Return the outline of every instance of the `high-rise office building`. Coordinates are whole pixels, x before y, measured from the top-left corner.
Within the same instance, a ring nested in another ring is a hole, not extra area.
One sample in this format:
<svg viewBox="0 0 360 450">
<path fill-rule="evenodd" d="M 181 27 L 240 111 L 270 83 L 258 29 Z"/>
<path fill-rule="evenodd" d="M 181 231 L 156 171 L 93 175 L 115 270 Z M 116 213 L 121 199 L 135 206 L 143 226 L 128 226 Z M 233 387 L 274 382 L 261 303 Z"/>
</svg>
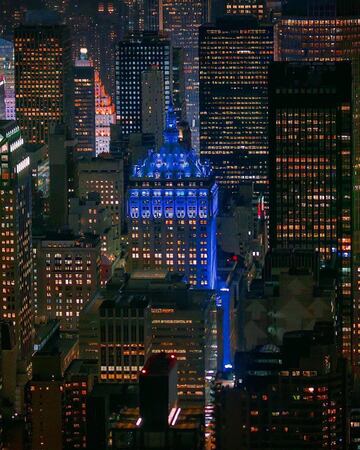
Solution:
<svg viewBox="0 0 360 450">
<path fill-rule="evenodd" d="M 199 54 L 198 56 L 199 48 L 199 28 L 203 22 L 207 22 L 207 17 L 208 13 L 207 2 L 202 0 L 182 0 L 178 1 L 170 0 L 162 0 L 162 17 L 163 31 L 169 33 L 174 47 L 182 48 L 184 53 L 184 63 L 185 83 L 187 110 L 187 117 L 183 118 L 188 121 L 191 127 L 193 138 L 193 144 L 197 150 L 199 146 Z"/>
<path fill-rule="evenodd" d="M 41 236 L 34 240 L 36 272 L 37 274 L 36 285 L 37 297 L 34 301 L 38 321 L 46 321 L 50 319 L 56 319 L 60 321 L 63 330 L 77 330 L 80 312 L 92 298 L 100 284 L 100 240 L 98 236 L 89 234 L 78 238 L 68 233 L 48 233 L 47 235 Z"/>
<path fill-rule="evenodd" d="M 5 83 L 4 87 L 5 115 L 5 120 L 15 120 L 15 79 L 14 56 L 14 47 L 12 42 L 0 39 L 0 74 L 4 79 Z"/>
<path fill-rule="evenodd" d="M 74 128 L 74 135 L 78 141 L 76 151 L 78 156 L 95 156 L 96 152 L 95 131 L 95 78 L 94 69 L 87 57 L 87 49 L 81 49 L 80 58 L 76 60 L 74 71 Z"/>
<path fill-rule="evenodd" d="M 63 379 L 65 371 L 69 365 L 78 355 L 78 346 L 77 339 L 73 336 L 60 337 L 58 322 L 55 322 L 44 343 L 33 356 L 32 361 L 32 379 L 27 383 L 26 390 L 27 420 L 30 426 L 30 436 L 31 448 L 36 449 L 47 448 L 55 450 L 62 450 L 64 445 L 63 420 L 63 400 L 64 392 Z"/>
<path fill-rule="evenodd" d="M 88 360 L 74 359 L 64 373 L 63 390 L 63 445 L 67 450 L 84 449 L 88 449 L 86 437 L 87 423 L 86 419 L 87 411 L 87 397 L 89 393 L 93 388 L 96 375 L 97 366 L 95 361 Z"/>
<path fill-rule="evenodd" d="M 122 30 L 121 36 L 123 37 L 130 33 L 144 31 L 145 21 L 145 17 L 147 5 L 145 5 L 146 0 L 122 0 L 120 8 L 120 21 Z"/>
<path fill-rule="evenodd" d="M 43 2 L 46 7 L 46 8 L 60 12 L 60 13 L 64 13 L 66 10 L 68 6 L 69 2 L 69 0 L 44 0 L 44 2 Z"/>
<path fill-rule="evenodd" d="M 17 355 L 15 338 L 12 325 L 1 318 L 0 323 L 0 399 L 1 397 L 0 406 L 0 422 L 1 424 L 9 419 L 13 414 L 16 401 L 16 359 Z"/>
<path fill-rule="evenodd" d="M 352 174 L 352 150 L 353 146 L 352 125 L 352 84 L 351 65 L 347 61 L 337 63 L 275 63 L 271 66 L 269 82 L 270 114 L 270 184 L 271 188 L 270 205 L 270 248 L 285 248 L 310 249 L 318 251 L 322 260 L 329 260 L 336 254 L 340 281 L 337 304 L 337 316 L 343 351 L 347 356 L 351 355 L 353 305 L 352 294 L 352 261 L 354 249 L 352 202 L 353 183 Z"/>
<path fill-rule="evenodd" d="M 133 268 L 148 270 L 155 268 L 164 269 L 183 274 L 191 285 L 201 288 L 214 288 L 216 273 L 216 218 L 218 206 L 218 188 L 208 164 L 201 164 L 194 150 L 187 150 L 178 143 L 179 135 L 176 123 L 176 114 L 171 103 L 168 108 L 164 136 L 164 145 L 157 151 L 150 151 L 147 157 L 134 167 L 129 182 L 127 212 L 130 230 L 131 262 Z"/>
<path fill-rule="evenodd" d="M 180 408 L 177 401 L 176 383 L 177 375 L 177 363 L 174 355 L 153 355 L 147 361 L 140 374 L 139 391 L 139 401 L 136 408 L 131 408 L 132 404 L 124 405 L 119 415 L 110 421 L 110 434 L 109 439 L 111 450 L 124 450 L 129 447 L 128 443 L 131 442 L 132 448 L 139 450 L 149 450 L 153 448 L 160 450 L 200 450 L 204 448 L 203 416 L 201 408 Z"/>
<path fill-rule="evenodd" d="M 219 3 L 222 3 L 222 7 L 221 11 L 223 14 L 252 15 L 256 16 L 259 20 L 263 19 L 266 13 L 266 0 L 220 0 Z"/>
<path fill-rule="evenodd" d="M 141 77 L 142 83 L 141 95 L 142 99 L 142 133 L 153 133 L 155 137 L 156 147 L 160 148 L 163 140 L 162 137 L 165 121 L 164 79 L 162 71 L 156 68 L 152 68 L 142 73 Z"/>
<path fill-rule="evenodd" d="M 111 125 L 116 123 L 116 117 L 115 106 L 111 97 L 107 92 L 104 85 L 101 80 L 99 72 L 96 69 L 95 74 L 95 124 L 96 146 L 96 155 L 103 153 L 110 153 Z"/>
<path fill-rule="evenodd" d="M 5 103 L 5 80 L 3 76 L 1 74 L 0 77 L 0 120 L 6 120 Z"/>
<path fill-rule="evenodd" d="M 50 208 L 49 223 L 52 228 L 56 230 L 66 227 L 68 219 L 68 210 L 69 198 L 74 194 L 74 179 L 75 165 L 74 158 L 76 141 L 69 136 L 69 132 L 63 124 L 56 124 L 55 126 L 51 126 L 48 145 L 48 158 L 50 179 L 49 190 L 49 206 Z"/>
<path fill-rule="evenodd" d="M 312 330 L 316 322 L 330 322 L 334 320 L 334 314 L 337 292 L 337 278 L 336 273 L 331 264 L 324 265 L 320 260 L 319 254 L 311 250 L 278 249 L 269 251 L 266 256 L 262 280 L 257 279 L 252 281 L 248 290 L 242 292 L 236 308 L 237 320 L 234 324 L 236 329 L 237 343 L 237 348 L 247 352 L 258 346 L 265 345 L 269 342 L 281 346 L 283 334 L 290 331 L 307 330 Z"/>
<path fill-rule="evenodd" d="M 149 310 L 145 315 L 144 324 L 147 336 L 145 352 L 145 359 L 151 355 L 164 353 L 176 356 L 179 368 L 178 377 L 178 389 L 179 401 L 183 404 L 202 407 L 209 402 L 211 382 L 216 372 L 218 363 L 218 338 L 216 296 L 213 290 L 193 289 L 183 281 L 181 276 L 164 271 L 134 271 L 123 289 L 124 294 L 131 296 L 144 296 L 149 304 Z"/>
<path fill-rule="evenodd" d="M 124 222 L 124 167 L 123 160 L 119 158 L 115 158 L 108 154 L 104 154 L 99 157 L 90 159 L 86 159 L 79 161 L 78 168 L 78 197 L 86 197 L 88 193 L 95 192 L 99 193 L 102 206 L 108 209 L 111 215 L 112 221 L 112 225 L 116 233 L 115 235 L 118 240 L 121 233 L 121 228 Z"/>
<path fill-rule="evenodd" d="M 285 61 L 338 61 L 351 59 L 352 63 L 353 95 L 353 149 L 351 162 L 353 170 L 354 185 L 351 193 L 353 206 L 352 223 L 353 237 L 351 258 L 353 281 L 352 290 L 353 304 L 349 307 L 352 312 L 352 323 L 347 324 L 346 334 L 350 335 L 352 328 L 352 360 L 355 366 L 359 366 L 360 333 L 356 324 L 360 322 L 360 282 L 358 278 L 360 263 L 360 252 L 358 246 L 360 231 L 360 216 L 356 212 L 360 207 L 360 184 L 358 167 L 360 162 L 360 138 L 358 130 L 360 129 L 360 101 L 360 49 L 360 10 L 358 1 L 343 2 L 339 0 L 308 0 L 300 3 L 293 0 L 284 5 L 283 17 L 275 24 L 275 59 Z M 350 356 L 349 342 L 350 336 L 343 352 Z"/>
<path fill-rule="evenodd" d="M 69 201 L 69 206 L 68 225 L 75 235 L 93 234 L 100 236 L 101 242 L 101 254 L 112 263 L 120 253 L 120 240 L 115 228 L 112 224 L 112 216 L 109 210 L 101 202 L 100 194 L 96 192 L 91 192 L 84 198 L 72 197 Z"/>
<path fill-rule="evenodd" d="M 117 120 L 120 124 L 125 135 L 141 132 L 142 128 L 142 117 L 141 110 L 142 106 L 141 81 L 141 74 L 152 67 L 156 67 L 163 72 L 165 99 L 167 105 L 171 97 L 173 79 L 172 66 L 172 46 L 170 41 L 165 35 L 156 32 L 132 33 L 118 45 L 116 59 L 116 110 Z"/>
<path fill-rule="evenodd" d="M 216 25 L 204 25 L 200 31 L 200 156 L 209 159 L 213 166 L 215 175 L 220 185 L 232 192 L 236 192 L 240 183 L 254 183 L 256 194 L 266 194 L 268 187 L 268 141 L 267 134 L 268 112 L 268 88 L 267 83 L 268 67 L 273 58 L 273 25 L 261 24 L 255 17 L 229 16 L 217 20 Z"/>
<path fill-rule="evenodd" d="M 151 306 L 151 341 L 147 350 L 147 355 L 164 353 L 173 354 L 177 357 L 179 366 L 178 389 L 179 400 L 184 404 L 191 405 L 204 405 L 210 402 L 210 382 L 217 371 L 217 349 L 216 314 L 215 298 L 211 291 L 193 291 L 188 289 L 185 284 L 179 283 L 172 293 L 159 291 L 156 296 L 152 295 Z"/>
<path fill-rule="evenodd" d="M 65 16 L 66 23 L 70 26 L 72 37 L 72 51 L 73 59 L 76 59 L 79 54 L 81 48 L 87 48 L 89 52 L 89 58 L 93 61 L 95 70 L 98 71 L 108 93 L 114 98 L 115 92 L 115 49 L 116 45 L 122 37 L 128 30 L 127 18 L 123 14 L 124 2 L 119 0 L 94 0 L 90 2 L 83 0 L 70 1 Z"/>
<path fill-rule="evenodd" d="M 59 24 L 59 19 L 55 13 L 45 12 L 35 12 L 28 15 L 26 23 L 16 28 L 14 37 L 15 57 L 16 116 L 25 141 L 31 143 L 47 143 L 50 124 L 55 123 L 65 123 L 71 126 L 71 116 L 72 110 L 71 99 L 72 95 L 71 52 L 69 32 L 66 26 Z"/>
<path fill-rule="evenodd" d="M 1 11 L 0 20 L 0 35 L 6 39 L 12 40 L 14 29 L 15 26 L 19 25 L 19 24 L 23 18 L 24 13 L 27 9 L 25 4 L 19 0 L 3 0 L 0 6 L 0 13 Z"/>
<path fill-rule="evenodd" d="M 158 31 L 163 29 L 163 21 L 162 14 L 163 16 L 162 5 L 162 0 L 144 0 L 143 5 L 144 3 L 144 31 Z"/>
<path fill-rule="evenodd" d="M 26 362 L 31 355 L 32 347 L 33 318 L 32 291 L 31 212 L 31 187 L 30 160 L 23 148 L 23 140 L 19 128 L 14 121 L 0 121 L 1 176 L 0 181 L 1 188 L 0 193 L 1 231 L 0 235 L 1 247 L 0 259 L 1 263 L 0 279 L 1 295 L 1 317 L 14 325 L 16 343 L 18 350 L 18 357 Z"/>
<path fill-rule="evenodd" d="M 296 0 L 287 0 L 283 6 L 283 12 L 284 16 L 290 16 L 294 15 L 299 17 L 326 18 L 333 17 L 337 15 L 342 16 L 351 16 L 360 14 L 360 6 L 358 0 L 349 0 L 345 2 L 341 0 L 304 0 L 303 2 L 299 2 Z"/>
<path fill-rule="evenodd" d="M 99 378 L 102 382 L 129 383 L 133 383 L 137 381 L 141 370 L 145 362 L 145 345 L 150 338 L 149 313 L 148 301 L 145 295 L 133 296 L 123 295 L 119 293 L 119 286 L 109 284 L 104 294 L 104 300 L 99 309 L 99 340 L 98 344 L 99 354 Z"/>
<path fill-rule="evenodd" d="M 99 383 L 94 386 L 92 392 L 88 395 L 87 402 L 87 450 L 108 450 L 109 446 L 110 424 L 116 417 L 118 413 L 126 407 L 132 408 L 136 408 L 138 401 L 138 388 L 137 384 L 105 383 Z"/>
<path fill-rule="evenodd" d="M 177 114 L 178 121 L 187 121 L 186 103 L 185 84 L 184 61 L 184 52 L 182 48 L 177 47 L 173 47 L 173 62 L 172 66 L 173 70 L 173 74 L 172 97 L 173 101 L 175 110 Z"/>
<path fill-rule="evenodd" d="M 290 1 L 284 6 L 283 17 L 275 24 L 275 59 L 286 61 L 296 60 L 319 61 L 330 61 L 355 58 L 359 55 L 359 46 L 354 44 L 360 42 L 360 8 L 357 1 L 343 2 L 339 0 L 308 0 L 303 2 Z"/>
<path fill-rule="evenodd" d="M 310 450 L 321 449 L 348 449 L 349 418 L 348 414 L 349 396 L 349 370 L 345 360 L 338 354 L 334 340 L 324 324 L 315 326 L 314 331 L 296 331 L 285 334 L 282 348 L 269 344 L 257 348 L 252 351 L 237 354 L 235 362 L 235 387 L 228 383 L 218 383 L 215 390 L 216 448 L 220 450 L 235 449 L 250 449 L 259 450 L 264 448 L 284 450 L 305 448 Z"/>
</svg>

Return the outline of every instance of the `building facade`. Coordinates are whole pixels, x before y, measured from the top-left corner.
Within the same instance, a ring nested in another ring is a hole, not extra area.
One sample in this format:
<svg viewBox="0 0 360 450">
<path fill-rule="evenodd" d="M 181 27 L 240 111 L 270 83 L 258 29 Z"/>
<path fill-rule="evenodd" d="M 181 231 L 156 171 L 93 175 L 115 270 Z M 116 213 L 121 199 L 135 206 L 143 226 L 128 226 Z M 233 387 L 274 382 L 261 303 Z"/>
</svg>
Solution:
<svg viewBox="0 0 360 450">
<path fill-rule="evenodd" d="M 111 125 L 116 123 L 116 119 L 115 106 L 111 97 L 107 92 L 104 85 L 101 80 L 99 72 L 95 70 L 95 124 L 96 146 L 96 155 L 103 153 L 110 153 L 110 129 Z"/>
<path fill-rule="evenodd" d="M 176 356 L 178 363 L 178 390 L 179 400 L 182 405 L 203 407 L 210 401 L 210 386 L 217 369 L 218 361 L 218 338 L 216 295 L 214 291 L 203 289 L 192 289 L 183 281 L 181 276 L 165 271 L 154 270 L 149 272 L 139 271 L 133 272 L 129 280 L 124 287 L 124 292 L 129 296 L 143 295 L 149 303 L 149 310 L 144 324 L 146 332 L 145 361 L 151 356 L 163 353 Z"/>
<path fill-rule="evenodd" d="M 12 121 L 0 121 L 1 179 L 0 202 L 1 222 L 2 226 L 0 235 L 1 245 L 1 251 L 0 256 L 2 269 L 0 273 L 1 299 L 1 317 L 14 326 L 15 334 L 19 359 L 26 362 L 31 355 L 33 332 L 32 279 L 32 260 L 31 256 L 32 248 L 31 223 L 31 185 L 30 158 L 26 154 L 23 147 L 24 142 L 18 125 Z"/>
<path fill-rule="evenodd" d="M 335 255 L 337 259 L 338 277 L 340 283 L 339 298 L 337 302 L 337 316 L 342 342 L 342 351 L 350 357 L 351 351 L 352 307 L 352 271 L 354 244 L 352 227 L 353 215 L 352 195 L 353 190 L 352 167 L 353 160 L 352 149 L 353 142 L 352 127 L 352 84 L 351 65 L 346 62 L 321 64 L 317 63 L 275 63 L 270 70 L 270 131 L 271 153 L 270 171 L 271 183 L 270 220 L 270 245 L 272 249 L 281 248 L 311 249 L 318 251 L 322 260 L 331 260 Z"/>
<path fill-rule="evenodd" d="M 91 234 L 100 236 L 101 242 L 101 254 L 112 262 L 115 260 L 120 253 L 120 241 L 116 229 L 112 224 L 112 217 L 108 208 L 101 204 L 100 194 L 96 193 L 89 193 L 86 198 L 81 198 L 73 197 L 69 199 L 69 207 L 68 224 L 70 229 L 77 235 Z"/>
<path fill-rule="evenodd" d="M 3 76 L 5 83 L 4 91 L 5 97 L 5 120 L 15 120 L 16 115 L 15 112 L 15 75 L 14 52 L 14 47 L 12 42 L 0 39 L 0 76 Z"/>
<path fill-rule="evenodd" d="M 208 12 L 208 2 L 201 0 L 183 0 L 179 1 L 167 0 L 163 0 L 158 2 L 161 6 L 161 17 L 162 29 L 169 34 L 174 46 L 183 49 L 186 99 L 187 114 L 183 119 L 188 121 L 191 127 L 193 138 L 193 144 L 197 150 L 199 147 L 199 51 L 199 28 L 203 22 L 207 22 Z"/>
<path fill-rule="evenodd" d="M 67 27 L 59 24 L 56 17 L 34 13 L 25 24 L 16 28 L 14 37 L 15 59 L 16 116 L 26 143 L 44 143 L 48 141 L 49 128 L 51 123 L 65 123 L 70 125 L 72 108 L 71 101 L 72 94 L 71 59 L 70 37 Z"/>
<path fill-rule="evenodd" d="M 78 350 L 77 339 L 73 337 L 60 337 L 59 328 L 59 324 L 55 323 L 54 329 L 50 330 L 46 342 L 34 354 L 32 358 L 32 377 L 26 386 L 26 404 L 27 408 L 26 412 L 27 422 L 29 426 L 29 434 L 28 438 L 31 443 L 31 447 L 35 449 L 39 449 L 43 447 L 55 450 L 61 450 L 65 446 L 70 449 L 72 447 L 65 445 L 69 442 L 64 441 L 65 436 L 63 415 L 64 409 L 64 373 L 70 364 L 78 355 Z"/>
<path fill-rule="evenodd" d="M 91 299 L 100 285 L 100 240 L 98 236 L 88 235 L 81 237 L 62 234 L 40 236 L 36 241 L 35 261 L 37 276 L 36 284 L 37 294 L 35 301 L 37 321 L 46 321 L 50 319 L 58 319 L 63 330 L 78 330 L 79 315 L 81 311 Z"/>
<path fill-rule="evenodd" d="M 216 218 L 218 206 L 218 188 L 212 175 L 209 165 L 200 163 L 195 151 L 184 149 L 178 142 L 179 137 L 176 122 L 176 114 L 171 103 L 168 109 L 164 134 L 164 144 L 159 151 L 153 151 L 138 165 L 134 166 L 129 185 L 127 203 L 127 215 L 130 229 L 131 249 L 131 264 L 134 269 L 166 269 L 183 274 L 191 285 L 203 288 L 214 288 L 216 273 Z"/>
<path fill-rule="evenodd" d="M 266 0 L 223 0 L 223 12 L 226 14 L 235 14 L 242 15 L 247 14 L 255 15 L 259 19 L 263 19 L 266 14 Z"/>
<path fill-rule="evenodd" d="M 155 137 L 156 148 L 160 148 L 162 144 L 162 136 L 165 123 L 165 99 L 163 72 L 155 68 L 152 68 L 142 73 L 141 77 L 142 81 L 142 88 L 141 92 L 142 96 L 142 133 L 153 133 Z"/>
<path fill-rule="evenodd" d="M 111 296 L 111 286 L 109 286 L 106 295 L 107 299 L 103 302 L 99 309 L 99 377 L 102 382 L 129 383 L 134 383 L 138 381 L 139 374 L 145 363 L 145 346 L 149 338 L 149 313 L 148 302 L 145 296 L 126 296 L 120 295 L 117 288 L 115 294 Z"/>
<path fill-rule="evenodd" d="M 83 48 L 80 54 L 80 58 L 75 61 L 74 76 L 74 134 L 78 141 L 76 149 L 78 155 L 91 157 L 96 155 L 95 130 L 95 78 L 94 69 L 87 57 L 87 50 Z"/>
<path fill-rule="evenodd" d="M 344 2 L 337 0 L 326 1 L 320 0 L 316 2 L 312 0 L 308 0 L 300 5 L 293 1 L 289 2 L 284 9 L 284 15 L 277 23 L 275 27 L 275 59 L 281 61 L 320 61 L 318 62 L 352 60 L 352 83 L 353 113 L 352 118 L 353 140 L 352 163 L 354 185 L 352 191 L 352 205 L 353 209 L 352 218 L 353 241 L 352 248 L 352 277 L 351 294 L 353 298 L 353 304 L 349 307 L 352 312 L 352 323 L 347 324 L 343 334 L 348 336 L 343 353 L 351 355 L 354 366 L 359 367 L 360 334 L 356 325 L 360 320 L 360 282 L 358 277 L 360 262 L 359 240 L 360 230 L 360 216 L 357 212 L 360 204 L 359 175 L 358 169 L 360 158 L 359 118 L 360 68 L 359 60 L 360 52 L 360 14 L 358 2 L 354 1 Z M 349 345 L 351 332 L 351 352 Z"/>
<path fill-rule="evenodd" d="M 112 220 L 112 225 L 116 233 L 116 238 L 119 238 L 122 225 L 124 221 L 124 165 L 122 159 L 113 157 L 107 154 L 104 154 L 99 157 L 90 159 L 86 159 L 79 161 L 78 168 L 78 196 L 83 198 L 92 192 L 97 192 L 100 196 L 101 204 L 110 212 Z"/>
<path fill-rule="evenodd" d="M 172 46 L 169 38 L 161 33 L 156 32 L 132 33 L 125 39 L 119 43 L 116 56 L 116 112 L 117 120 L 121 125 L 122 131 L 125 135 L 142 131 L 142 113 L 141 74 L 145 71 L 154 66 L 163 72 L 165 99 L 166 104 L 168 104 L 172 90 L 173 77 L 172 66 Z"/>
<path fill-rule="evenodd" d="M 239 183 L 254 183 L 256 194 L 266 194 L 268 189 L 268 141 L 267 134 L 268 112 L 268 88 L 267 83 L 268 67 L 273 58 L 273 26 L 259 23 L 256 17 L 230 15 L 218 20 L 215 25 L 205 25 L 200 28 L 200 144 L 200 157 L 209 159 L 212 164 L 217 181 L 223 188 L 236 193 Z"/>
<path fill-rule="evenodd" d="M 348 436 L 349 372 L 345 360 L 338 356 L 334 340 L 329 341 L 325 330 L 318 326 L 314 331 L 286 333 L 282 348 L 269 344 L 255 349 L 251 352 L 237 354 L 234 388 L 218 385 L 215 394 L 216 438 L 216 448 L 220 450 L 232 449 L 237 450 L 248 448 L 256 450 L 266 448 L 286 450 L 290 448 L 301 448 L 314 450 L 318 448 L 331 449 L 348 449 Z"/>
</svg>

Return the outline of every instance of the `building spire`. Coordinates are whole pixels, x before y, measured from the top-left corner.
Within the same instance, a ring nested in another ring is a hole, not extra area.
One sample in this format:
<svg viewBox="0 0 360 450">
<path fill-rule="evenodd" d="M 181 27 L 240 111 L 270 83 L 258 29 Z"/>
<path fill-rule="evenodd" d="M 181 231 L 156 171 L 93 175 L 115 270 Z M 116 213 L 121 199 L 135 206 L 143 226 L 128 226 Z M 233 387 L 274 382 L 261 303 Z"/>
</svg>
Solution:
<svg viewBox="0 0 360 450">
<path fill-rule="evenodd" d="M 164 143 L 167 144 L 174 144 L 178 143 L 179 135 L 177 127 L 177 119 L 172 100 L 171 96 L 170 98 L 166 114 L 166 124 L 165 129 L 163 134 L 164 138 Z"/>
</svg>

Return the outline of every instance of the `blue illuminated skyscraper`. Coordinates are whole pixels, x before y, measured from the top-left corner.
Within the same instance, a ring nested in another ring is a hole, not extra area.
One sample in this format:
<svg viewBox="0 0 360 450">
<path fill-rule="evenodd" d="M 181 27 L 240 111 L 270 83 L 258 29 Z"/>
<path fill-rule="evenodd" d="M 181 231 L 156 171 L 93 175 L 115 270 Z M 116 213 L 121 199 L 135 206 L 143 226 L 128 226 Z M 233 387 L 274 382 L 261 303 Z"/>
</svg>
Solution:
<svg viewBox="0 0 360 450">
<path fill-rule="evenodd" d="M 216 218 L 218 206 L 218 188 L 208 163 L 201 163 L 194 150 L 187 150 L 178 143 L 179 136 L 176 121 L 176 115 L 171 101 L 167 113 L 164 134 L 164 144 L 159 151 L 149 150 L 147 157 L 134 166 L 128 191 L 128 217 L 130 229 L 132 269 L 150 270 L 155 269 L 165 269 L 185 275 L 185 279 L 192 285 L 198 288 L 214 288 L 216 268 Z"/>
</svg>

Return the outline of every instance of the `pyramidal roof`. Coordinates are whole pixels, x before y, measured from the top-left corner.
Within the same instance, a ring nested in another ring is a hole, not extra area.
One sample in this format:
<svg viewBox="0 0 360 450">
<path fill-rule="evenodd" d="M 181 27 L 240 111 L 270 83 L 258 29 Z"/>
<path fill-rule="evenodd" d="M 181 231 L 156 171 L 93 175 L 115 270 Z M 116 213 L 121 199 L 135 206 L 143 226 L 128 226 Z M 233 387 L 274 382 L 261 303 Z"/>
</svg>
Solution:
<svg viewBox="0 0 360 450">
<path fill-rule="evenodd" d="M 208 178 L 211 174 L 211 170 L 209 162 L 201 163 L 199 158 L 194 149 L 188 150 L 179 144 L 179 133 L 177 127 L 177 122 L 176 113 L 172 102 L 170 99 L 166 115 L 166 125 L 163 134 L 164 145 L 157 151 L 151 149 L 148 153 L 147 157 L 133 168 L 133 177 L 137 178 L 160 179 L 173 179 L 177 180 L 191 178 Z"/>
</svg>

